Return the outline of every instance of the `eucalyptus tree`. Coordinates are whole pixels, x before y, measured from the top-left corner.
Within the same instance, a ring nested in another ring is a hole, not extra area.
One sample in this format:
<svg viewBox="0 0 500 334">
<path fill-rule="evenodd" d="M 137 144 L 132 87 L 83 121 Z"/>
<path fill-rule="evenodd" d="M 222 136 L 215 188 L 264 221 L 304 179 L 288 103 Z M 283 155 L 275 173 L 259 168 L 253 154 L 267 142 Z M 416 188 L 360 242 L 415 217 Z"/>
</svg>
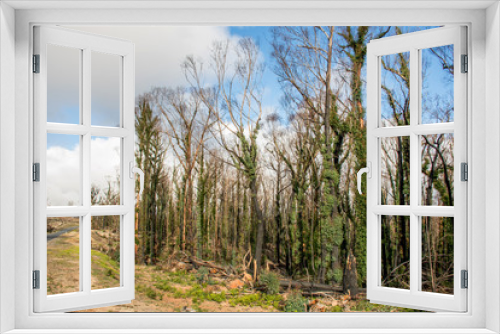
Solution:
<svg viewBox="0 0 500 334">
<path fill-rule="evenodd" d="M 307 197 L 307 192 L 310 187 L 311 179 L 309 175 L 313 164 L 319 152 L 320 140 L 315 134 L 317 133 L 319 124 L 316 120 L 314 112 L 305 110 L 305 111 L 290 114 L 288 128 L 287 126 L 288 133 L 277 131 L 271 133 L 272 152 L 276 156 L 277 160 L 284 163 L 286 170 L 290 175 L 289 181 L 292 195 L 291 199 L 290 225 L 296 226 L 296 238 L 298 246 L 297 248 L 299 267 L 297 271 L 307 271 L 314 273 L 315 269 L 314 264 L 314 228 L 315 222 L 308 224 L 306 219 Z"/>
<path fill-rule="evenodd" d="M 181 225 L 180 241 L 181 249 L 186 251 L 186 243 L 189 243 L 190 251 L 194 254 L 195 247 L 194 242 L 193 213 L 193 200 L 194 190 L 193 173 L 200 157 L 203 153 L 206 136 L 209 132 L 211 121 L 210 109 L 205 108 L 199 96 L 190 89 L 181 87 L 174 88 L 157 88 L 153 90 L 153 94 L 156 100 L 157 106 L 163 117 L 164 123 L 164 131 L 170 141 L 170 145 L 178 161 L 182 167 L 184 172 L 183 179 L 183 209 Z M 196 248 L 202 246 L 198 244 Z"/>
<path fill-rule="evenodd" d="M 215 123 L 212 129 L 213 137 L 220 147 L 227 153 L 224 162 L 242 172 L 246 179 L 246 185 L 250 193 L 251 208 L 257 229 L 254 251 L 254 256 L 257 272 L 260 272 L 264 237 L 264 216 L 258 196 L 259 192 L 259 150 L 257 140 L 261 126 L 262 118 L 262 73 L 264 68 L 257 45 L 249 38 L 243 38 L 234 43 L 228 40 L 214 42 L 210 56 L 211 75 L 215 77 L 215 82 L 211 85 L 205 82 L 207 74 L 201 63 L 192 57 L 187 57 L 184 65 L 189 81 L 204 105 L 215 118 Z"/>
<path fill-rule="evenodd" d="M 140 203 L 139 214 L 139 227 L 141 254 L 141 260 L 146 264 L 149 257 L 149 263 L 155 263 L 161 249 L 162 241 L 159 232 L 163 231 L 166 219 L 165 213 L 166 203 L 166 194 L 163 190 L 162 186 L 165 176 L 164 160 L 167 147 L 163 143 L 161 122 L 159 117 L 153 110 L 153 100 L 151 95 L 147 94 L 138 98 L 138 105 L 136 109 L 136 129 L 138 150 L 136 150 L 136 164 L 144 171 L 145 177 L 143 196 Z"/>
<path fill-rule="evenodd" d="M 342 120 L 337 114 L 338 87 L 333 87 L 336 64 L 338 60 L 338 54 L 335 50 L 335 27 L 277 27 L 273 29 L 273 56 L 276 62 L 275 72 L 280 79 L 288 100 L 300 109 L 306 109 L 317 116 L 313 118 L 321 123 L 320 128 L 314 127 L 317 131 L 316 136 L 321 139 L 321 179 L 320 231 L 326 231 L 332 227 L 335 219 L 338 215 L 338 183 L 340 166 L 334 166 L 334 155 L 340 155 L 340 152 L 334 152 L 334 148 L 343 149 L 342 137 L 338 131 Z M 327 238 L 326 233 L 321 233 L 321 251 L 319 273 L 319 280 L 324 283 L 327 267 Z"/>
<path fill-rule="evenodd" d="M 353 27 L 347 26 L 338 28 L 338 47 L 341 76 L 346 84 L 346 99 L 338 99 L 346 102 L 342 104 L 344 120 L 336 126 L 336 134 L 339 139 L 336 143 L 336 151 L 340 154 L 334 154 L 334 159 L 348 159 L 347 155 L 342 155 L 342 150 L 340 146 L 345 141 L 350 154 L 349 161 L 344 171 L 345 189 L 349 189 L 355 185 L 350 181 L 359 169 L 366 166 L 366 111 L 364 107 L 363 80 L 363 69 L 366 64 L 367 45 L 370 40 L 384 37 L 391 31 L 391 27 L 373 27 L 363 26 Z M 342 206 L 345 213 L 344 238 L 346 251 L 345 260 L 349 265 L 344 266 L 344 288 L 350 290 L 352 294 L 359 284 L 364 284 L 366 277 L 366 197 L 353 190 L 351 196 L 343 196 L 344 202 Z M 344 164 L 334 161 L 334 166 L 340 166 Z"/>
</svg>

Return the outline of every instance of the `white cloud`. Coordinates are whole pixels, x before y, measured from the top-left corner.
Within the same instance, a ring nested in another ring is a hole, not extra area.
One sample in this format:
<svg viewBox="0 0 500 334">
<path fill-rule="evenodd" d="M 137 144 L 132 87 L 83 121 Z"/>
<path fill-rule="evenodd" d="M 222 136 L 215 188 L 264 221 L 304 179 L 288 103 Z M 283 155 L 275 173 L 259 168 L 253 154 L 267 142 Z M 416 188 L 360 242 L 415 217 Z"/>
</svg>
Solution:
<svg viewBox="0 0 500 334">
<path fill-rule="evenodd" d="M 48 148 L 47 153 L 46 175 L 47 185 L 47 199 L 48 205 L 67 205 L 71 203 L 74 205 L 81 205 L 79 192 L 80 188 L 80 168 L 79 145 L 75 145 L 73 149 L 67 149 L 59 146 L 55 146 Z"/>
<path fill-rule="evenodd" d="M 100 189 L 104 190 L 108 188 L 109 182 L 116 192 L 119 190 L 117 179 L 119 179 L 120 173 L 120 164 L 121 138 L 93 138 L 91 142 L 91 183 Z"/>
<path fill-rule="evenodd" d="M 47 182 L 47 196 L 48 204 L 56 206 L 72 204 L 75 205 L 81 205 L 80 199 L 81 187 L 80 152 L 79 145 L 75 145 L 72 149 L 65 148 L 58 146 L 52 146 L 47 149 L 47 168 L 46 172 Z M 93 138 L 91 142 L 91 183 L 96 185 L 101 189 L 107 189 L 109 181 L 115 182 L 119 174 L 120 160 L 120 138 Z"/>
<path fill-rule="evenodd" d="M 70 28 L 131 41 L 135 44 L 136 70 L 136 94 L 141 94 L 156 86 L 171 86 L 186 85 L 184 73 L 180 66 L 187 55 L 193 55 L 197 60 L 202 59 L 208 65 L 210 48 L 214 40 L 237 39 L 231 36 L 227 27 L 207 26 L 83 26 Z"/>
</svg>

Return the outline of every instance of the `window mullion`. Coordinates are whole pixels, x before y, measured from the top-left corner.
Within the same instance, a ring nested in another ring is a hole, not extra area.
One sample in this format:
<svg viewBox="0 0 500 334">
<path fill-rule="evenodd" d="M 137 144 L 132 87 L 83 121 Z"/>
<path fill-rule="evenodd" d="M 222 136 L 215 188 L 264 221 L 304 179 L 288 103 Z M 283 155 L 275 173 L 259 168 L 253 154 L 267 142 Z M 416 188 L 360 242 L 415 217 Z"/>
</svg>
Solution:
<svg viewBox="0 0 500 334">
<path fill-rule="evenodd" d="M 122 128 L 103 127 L 95 126 L 78 125 L 74 124 L 52 123 L 47 123 L 47 133 L 63 134 L 72 135 L 84 135 L 90 132 L 92 136 L 109 137 L 124 137 L 130 134 L 130 130 Z"/>
<path fill-rule="evenodd" d="M 412 133 L 419 135 L 427 135 L 449 133 L 454 133 L 455 125 L 453 121 L 448 123 L 424 124 L 408 126 L 381 127 L 373 130 L 373 135 L 378 138 L 393 137 L 408 136 Z"/>
<path fill-rule="evenodd" d="M 455 126 L 454 122 L 450 122 L 446 123 L 424 124 L 417 125 L 412 128 L 412 132 L 419 135 L 428 135 L 437 134 L 450 133 L 454 133 Z M 421 114 L 421 108 L 418 113 Z M 420 121 L 421 117 L 419 117 Z"/>
<path fill-rule="evenodd" d="M 83 225 L 81 229 L 81 235 L 80 270 L 82 277 L 81 281 L 82 283 L 83 291 L 90 294 L 91 290 L 91 218 L 90 214 L 91 198 L 90 192 L 91 186 L 90 168 L 91 166 L 90 156 L 91 136 L 90 130 L 83 135 L 82 146 L 82 156 L 81 160 L 82 166 L 82 193 L 83 197 L 82 202 L 84 207 L 88 209 L 82 221 Z M 83 50 L 82 83 L 82 120 L 83 126 L 89 129 L 91 125 L 91 50 L 87 48 Z"/>
<path fill-rule="evenodd" d="M 131 131 L 127 129 L 121 128 L 116 128 L 102 127 L 94 126 L 89 129 L 90 133 L 94 136 L 107 137 L 120 137 L 122 138 L 131 134 Z"/>
<path fill-rule="evenodd" d="M 413 47 L 410 52 L 410 126 L 411 130 L 410 139 L 410 206 L 411 210 L 410 219 L 410 289 L 411 293 L 416 293 L 419 289 L 419 280 L 421 269 L 419 264 L 420 254 L 419 226 L 418 227 L 419 218 L 415 212 L 419 202 L 419 194 L 420 190 L 419 177 L 419 141 L 418 136 L 415 131 L 419 123 L 419 119 L 420 73 L 419 50 Z"/>
<path fill-rule="evenodd" d="M 455 208 L 452 206 L 424 206 L 418 205 L 412 209 L 410 206 L 404 205 L 399 206 L 397 205 L 375 205 L 373 208 L 373 213 L 380 215 L 399 215 L 408 216 L 412 213 L 419 216 L 438 217 L 455 217 Z"/>
<path fill-rule="evenodd" d="M 106 205 L 104 206 L 91 206 L 90 211 L 91 215 L 96 216 L 108 216 L 119 215 L 123 215 L 131 211 L 130 210 L 129 208 L 123 205 Z"/>
<path fill-rule="evenodd" d="M 52 123 L 48 122 L 46 126 L 47 132 L 48 133 L 60 134 L 75 135 L 83 135 L 88 132 L 89 129 L 87 127 L 80 124 L 72 124 L 56 123 Z M 81 107 L 80 110 L 84 110 Z"/>
</svg>

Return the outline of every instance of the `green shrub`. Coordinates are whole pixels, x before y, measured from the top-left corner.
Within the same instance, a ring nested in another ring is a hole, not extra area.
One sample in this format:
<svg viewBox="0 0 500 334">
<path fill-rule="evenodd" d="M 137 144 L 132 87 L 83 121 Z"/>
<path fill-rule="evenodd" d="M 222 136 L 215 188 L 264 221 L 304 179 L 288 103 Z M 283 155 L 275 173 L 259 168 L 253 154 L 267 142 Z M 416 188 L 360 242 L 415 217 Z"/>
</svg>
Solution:
<svg viewBox="0 0 500 334">
<path fill-rule="evenodd" d="M 259 281 L 265 287 L 267 294 L 273 295 L 279 293 L 279 285 L 280 287 L 279 279 L 278 275 L 272 272 L 265 271 L 261 273 Z"/>
<path fill-rule="evenodd" d="M 162 295 L 157 293 L 156 291 L 151 288 L 147 287 L 145 292 L 147 297 L 151 299 L 155 300 L 157 299 L 162 300 Z"/>
<path fill-rule="evenodd" d="M 205 267 L 200 267 L 197 272 L 196 275 L 196 281 L 200 284 L 202 284 L 208 282 L 209 276 L 209 270 Z"/>
<path fill-rule="evenodd" d="M 337 305 L 332 308 L 332 312 L 343 312 L 343 308 L 341 306 Z"/>
<path fill-rule="evenodd" d="M 140 284 L 136 284 L 135 287 L 136 292 L 142 293 L 146 291 L 146 286 Z"/>
<path fill-rule="evenodd" d="M 284 311 L 287 312 L 305 312 L 306 310 L 307 299 L 304 298 L 301 293 L 297 292 L 298 293 L 293 293 L 289 295 L 288 299 L 286 300 L 285 305 Z"/>
<path fill-rule="evenodd" d="M 162 280 L 158 280 L 158 281 L 155 285 L 155 287 L 163 291 L 169 292 L 172 293 L 176 293 L 177 291 L 178 290 L 174 287 L 170 286 L 170 284 L 166 281 Z"/>
</svg>

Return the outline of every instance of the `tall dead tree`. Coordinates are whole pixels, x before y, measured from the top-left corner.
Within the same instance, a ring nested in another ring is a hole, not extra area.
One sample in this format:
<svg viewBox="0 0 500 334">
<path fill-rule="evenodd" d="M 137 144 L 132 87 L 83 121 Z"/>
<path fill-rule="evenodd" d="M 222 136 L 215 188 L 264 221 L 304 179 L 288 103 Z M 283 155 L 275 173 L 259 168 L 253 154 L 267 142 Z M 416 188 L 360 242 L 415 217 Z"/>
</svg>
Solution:
<svg viewBox="0 0 500 334">
<path fill-rule="evenodd" d="M 161 249 L 162 243 L 161 237 L 159 234 L 163 229 L 166 218 L 163 211 L 166 204 L 166 195 L 162 188 L 163 179 L 165 175 L 164 170 L 164 160 L 166 148 L 163 143 L 161 123 L 159 118 L 154 112 L 152 106 L 153 101 L 151 95 L 144 95 L 138 101 L 138 106 L 136 109 L 136 126 L 138 137 L 138 149 L 136 152 L 136 163 L 144 172 L 145 176 L 145 180 L 143 196 L 139 208 L 139 221 L 138 232 L 140 236 L 141 244 L 141 254 L 140 261 L 147 263 L 149 258 L 149 263 L 155 263 Z"/>
<path fill-rule="evenodd" d="M 321 251 L 319 272 L 318 276 L 321 282 L 325 281 L 327 262 L 327 231 L 332 229 L 337 216 L 339 203 L 338 184 L 340 165 L 340 161 L 335 165 L 334 155 L 341 156 L 341 152 L 334 152 L 334 148 L 343 149 L 343 137 L 340 133 L 342 119 L 338 114 L 337 104 L 339 87 L 333 87 L 333 74 L 338 56 L 335 51 L 335 34 L 334 27 L 320 27 L 281 27 L 273 29 L 273 55 L 277 64 L 275 71 L 282 82 L 288 99 L 299 108 L 307 109 L 316 114 L 321 125 L 317 130 L 316 136 L 321 139 L 322 168 L 321 173 L 320 235 Z"/>
<path fill-rule="evenodd" d="M 172 150 L 183 168 L 184 172 L 183 178 L 184 182 L 183 197 L 183 218 L 181 222 L 181 249 L 186 251 L 186 243 L 189 243 L 189 249 L 194 254 L 195 245 L 194 240 L 193 215 L 193 173 L 199 157 L 202 153 L 206 134 L 208 133 L 210 124 L 210 113 L 203 105 L 197 94 L 193 94 L 186 88 L 179 87 L 175 89 L 167 88 L 157 88 L 153 91 L 160 110 L 165 121 L 165 132 L 171 143 Z"/>
<path fill-rule="evenodd" d="M 263 66 L 259 57 L 259 49 L 250 38 L 244 38 L 233 44 L 229 41 L 214 42 L 211 54 L 211 66 L 217 82 L 211 87 L 204 85 L 202 66 L 191 57 L 187 58 L 184 65 L 188 74 L 188 79 L 202 101 L 216 120 L 214 138 L 227 153 L 228 157 L 225 162 L 233 166 L 244 174 L 247 180 L 246 185 L 250 193 L 251 208 L 257 230 L 254 251 L 254 258 L 256 262 L 256 270 L 260 273 L 264 235 L 264 218 L 258 196 L 259 190 L 258 164 L 259 160 L 257 139 L 261 125 L 262 112 L 261 93 L 261 81 Z M 234 59 L 233 63 L 229 59 Z"/>
</svg>

